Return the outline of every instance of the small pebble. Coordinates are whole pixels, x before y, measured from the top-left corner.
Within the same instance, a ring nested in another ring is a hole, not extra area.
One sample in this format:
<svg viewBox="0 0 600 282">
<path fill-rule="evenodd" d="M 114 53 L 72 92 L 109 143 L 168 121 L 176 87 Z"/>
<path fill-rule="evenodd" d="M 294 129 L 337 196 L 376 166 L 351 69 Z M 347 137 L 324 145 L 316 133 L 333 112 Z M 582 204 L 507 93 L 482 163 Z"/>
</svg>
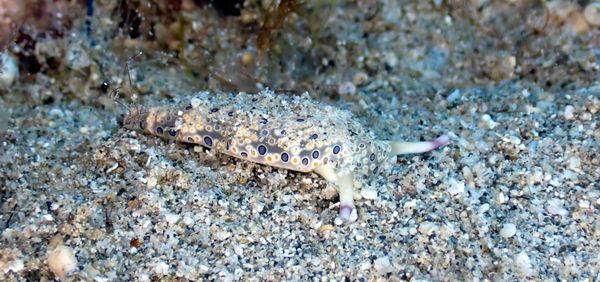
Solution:
<svg viewBox="0 0 600 282">
<path fill-rule="evenodd" d="M 430 235 L 433 233 L 437 232 L 439 229 L 439 228 L 435 223 L 429 222 L 424 222 L 420 224 L 418 228 L 419 233 L 429 236 Z"/>
<path fill-rule="evenodd" d="M 499 233 L 500 233 L 500 236 L 504 238 L 509 238 L 515 235 L 516 233 L 516 227 L 515 225 L 510 223 L 507 223 L 503 225 L 503 226 Z"/>
<path fill-rule="evenodd" d="M 503 192 L 499 192 L 497 195 L 496 199 L 497 203 L 501 205 L 507 202 L 508 200 L 508 199 Z"/>
<path fill-rule="evenodd" d="M 201 105 L 202 101 L 199 99 L 195 97 L 190 100 L 190 101 L 192 108 L 197 108 Z"/>
<path fill-rule="evenodd" d="M 561 200 L 557 198 L 554 198 L 547 201 L 546 210 L 550 213 L 556 215 L 567 216 L 568 212 L 563 206 L 563 200 Z"/>
<path fill-rule="evenodd" d="M 361 263 L 359 267 L 360 271 L 365 272 L 371 268 L 372 268 L 372 264 L 371 263 L 367 261 L 368 262 L 365 262 Z"/>
<path fill-rule="evenodd" d="M 575 156 L 572 156 L 567 159 L 567 165 L 570 170 L 576 171 L 580 171 L 581 169 L 581 160 L 579 157 Z"/>
<path fill-rule="evenodd" d="M 369 200 L 373 200 L 377 199 L 377 191 L 373 189 L 362 189 L 360 193 L 362 197 Z"/>
<path fill-rule="evenodd" d="M 218 241 L 223 241 L 230 237 L 231 235 L 231 233 L 226 231 L 220 231 L 216 233 L 215 238 Z"/>
<path fill-rule="evenodd" d="M 340 84 L 338 88 L 338 94 L 342 96 L 355 95 L 356 93 L 356 86 L 351 82 L 344 82 Z"/>
<path fill-rule="evenodd" d="M 446 98 L 447 101 L 452 103 L 461 98 L 461 91 L 458 89 L 456 89 L 447 97 Z"/>
<path fill-rule="evenodd" d="M 398 65 L 399 61 L 398 57 L 397 56 L 394 52 L 388 52 L 384 55 L 384 59 L 387 66 L 393 69 L 394 68 Z"/>
<path fill-rule="evenodd" d="M 455 196 L 459 194 L 464 193 L 465 189 L 465 183 L 462 181 L 454 179 L 450 179 L 447 191 L 450 195 Z"/>
<path fill-rule="evenodd" d="M 148 188 L 152 188 L 156 186 L 158 182 L 157 178 L 153 176 L 151 176 L 147 178 L 147 186 Z"/>
<path fill-rule="evenodd" d="M 591 25 L 595 27 L 600 27 L 600 2 L 594 2 L 587 5 L 584 11 L 584 16 L 587 22 Z"/>
<path fill-rule="evenodd" d="M 158 262 L 154 265 L 153 272 L 156 274 L 162 275 L 166 275 L 169 274 L 169 268 L 170 268 L 168 264 L 162 261 Z"/>
<path fill-rule="evenodd" d="M 364 238 L 366 237 L 361 234 L 356 234 L 355 237 L 356 240 L 359 241 L 366 239 Z"/>
<path fill-rule="evenodd" d="M 177 223 L 181 217 L 180 215 L 172 213 L 170 213 L 165 215 L 165 220 L 169 225 L 173 225 Z"/>
<path fill-rule="evenodd" d="M 15 273 L 17 273 L 24 269 L 25 267 L 25 266 L 24 262 L 20 259 L 16 259 L 13 261 L 4 269 L 4 273 L 7 273 L 11 271 Z"/>
<path fill-rule="evenodd" d="M 356 222 L 358 218 L 357 210 L 355 207 L 352 211 L 351 216 L 350 214 L 349 222 Z"/>
<path fill-rule="evenodd" d="M 334 221 L 334 224 L 338 226 L 342 225 L 344 222 L 340 217 L 336 217 Z"/>
<path fill-rule="evenodd" d="M 11 85 L 17 79 L 19 74 L 17 64 L 14 58 L 6 52 L 0 52 L 0 87 L 7 87 Z"/>
<path fill-rule="evenodd" d="M 589 209 L 591 206 L 591 205 L 590 201 L 584 200 L 579 200 L 578 205 L 581 208 L 585 209 Z"/>
<path fill-rule="evenodd" d="M 364 72 L 359 72 L 355 74 L 353 78 L 353 83 L 355 86 L 359 86 L 362 85 L 367 82 L 368 78 L 368 75 Z"/>
<path fill-rule="evenodd" d="M 415 199 L 413 199 L 407 202 L 403 205 L 403 209 L 406 211 L 411 211 L 413 210 L 417 207 L 417 203 Z"/>
<path fill-rule="evenodd" d="M 54 219 L 52 215 L 50 214 L 45 214 L 47 215 L 43 215 L 43 217 L 42 217 L 44 221 L 48 222 L 52 222 Z"/>
<path fill-rule="evenodd" d="M 319 231 L 324 233 L 329 232 L 334 230 L 336 228 L 333 225 L 329 224 L 325 224 L 320 227 L 319 226 Z"/>
<path fill-rule="evenodd" d="M 529 257 L 528 254 L 523 251 L 521 252 L 515 256 L 514 261 L 516 268 L 517 266 L 517 271 L 521 276 L 525 277 L 531 275 L 533 272 L 531 262 Z"/>
<path fill-rule="evenodd" d="M 47 259 L 49 268 L 53 272 L 56 277 L 63 279 L 65 278 L 72 272 L 77 268 L 77 260 L 71 248 L 64 246 L 58 246 L 49 254 Z"/>
<path fill-rule="evenodd" d="M 485 114 L 481 116 L 480 126 L 483 128 L 488 129 L 493 129 L 496 127 L 497 123 L 493 121 L 490 115 L 486 114 Z"/>
<path fill-rule="evenodd" d="M 568 120 L 572 120 L 574 118 L 574 114 L 575 110 L 573 106 L 571 105 L 567 105 L 564 110 L 564 118 Z"/>
<path fill-rule="evenodd" d="M 67 47 L 67 52 L 66 57 L 67 65 L 71 68 L 75 70 L 79 70 L 83 68 L 87 67 L 93 63 L 87 52 L 83 49 L 79 43 L 73 43 Z"/>
<path fill-rule="evenodd" d="M 514 72 L 516 64 L 516 56 L 503 56 L 494 59 L 493 65 L 490 71 L 490 75 L 492 79 L 498 81 L 509 78 L 514 76 Z"/>
<path fill-rule="evenodd" d="M 479 208 L 479 214 L 483 214 L 489 211 L 490 209 L 490 205 L 486 203 L 482 204 Z"/>
<path fill-rule="evenodd" d="M 242 56 L 242 63 L 245 65 L 249 65 L 253 62 L 254 58 L 253 54 L 251 52 L 247 51 L 245 51 Z"/>
<path fill-rule="evenodd" d="M 255 16 L 251 13 L 247 11 L 243 10 L 241 12 L 240 19 L 241 23 L 246 25 L 250 24 L 255 21 Z"/>
<path fill-rule="evenodd" d="M 591 113 L 587 112 L 582 112 L 580 116 L 580 120 L 584 121 L 588 121 L 592 119 L 592 117 Z"/>
<path fill-rule="evenodd" d="M 195 222 L 194 218 L 188 215 L 185 215 L 183 219 L 183 223 L 187 226 L 192 226 Z"/>
<path fill-rule="evenodd" d="M 390 260 L 388 256 L 384 256 L 375 260 L 373 263 L 373 265 L 375 269 L 379 275 L 384 275 L 392 272 L 393 270 Z"/>
</svg>

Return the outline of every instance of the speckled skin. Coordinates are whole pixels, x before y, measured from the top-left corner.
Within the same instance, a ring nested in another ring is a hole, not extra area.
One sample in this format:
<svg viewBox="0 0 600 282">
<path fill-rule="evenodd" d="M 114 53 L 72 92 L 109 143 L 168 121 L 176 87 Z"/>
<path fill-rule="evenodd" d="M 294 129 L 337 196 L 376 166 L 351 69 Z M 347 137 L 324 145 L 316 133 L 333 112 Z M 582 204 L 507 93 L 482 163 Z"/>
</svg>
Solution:
<svg viewBox="0 0 600 282">
<path fill-rule="evenodd" d="M 350 172 L 365 175 L 379 172 L 381 167 L 387 164 L 388 155 L 391 149 L 387 143 L 376 140 L 371 132 L 353 119 L 350 113 L 309 99 L 307 95 L 290 97 L 275 94 L 271 91 L 264 91 L 257 94 L 231 94 L 200 92 L 187 107 L 175 108 L 170 107 L 142 109 L 142 115 L 135 118 L 126 118 L 125 126 L 130 129 L 142 130 L 147 133 L 178 141 L 199 144 L 238 158 L 254 162 L 307 173 L 324 164 L 331 163 L 338 172 Z"/>
<path fill-rule="evenodd" d="M 374 134 L 353 118 L 350 113 L 309 99 L 308 94 L 290 97 L 285 95 L 277 95 L 271 91 L 266 90 L 256 94 L 230 94 L 210 92 L 199 92 L 188 105 L 181 107 L 158 107 L 152 108 L 138 107 L 131 109 L 124 119 L 124 127 L 182 142 L 198 144 L 241 159 L 262 164 L 303 172 L 315 171 L 340 187 L 341 211 L 345 207 L 349 209 L 342 213 L 342 217 L 349 218 L 348 212 L 353 209 L 352 196 L 354 178 L 368 177 L 390 167 L 390 159 L 398 154 L 428 151 L 442 145 L 448 141 L 408 143 L 393 142 L 376 140 Z"/>
</svg>

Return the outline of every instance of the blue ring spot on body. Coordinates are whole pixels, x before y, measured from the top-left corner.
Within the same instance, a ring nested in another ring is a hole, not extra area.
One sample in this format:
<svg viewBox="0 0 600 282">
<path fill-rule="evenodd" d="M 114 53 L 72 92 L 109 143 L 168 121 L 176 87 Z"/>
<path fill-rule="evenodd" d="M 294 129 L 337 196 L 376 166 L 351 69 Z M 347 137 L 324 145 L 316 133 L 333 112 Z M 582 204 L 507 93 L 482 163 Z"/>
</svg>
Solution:
<svg viewBox="0 0 600 282">
<path fill-rule="evenodd" d="M 307 164 L 308 166 L 309 161 L 310 160 L 306 157 L 305 156 L 302 160 L 302 164 L 306 166 Z"/>
<path fill-rule="evenodd" d="M 341 148 L 339 145 L 335 145 L 337 146 L 334 146 L 333 150 L 333 154 L 338 154 L 340 152 Z"/>
<path fill-rule="evenodd" d="M 376 157 L 374 153 L 371 153 L 370 158 L 369 156 L 370 161 L 375 161 Z"/>
<path fill-rule="evenodd" d="M 262 145 L 259 145 L 258 147 L 258 151 L 260 155 L 265 155 L 267 151 L 267 150 L 266 146 Z"/>
<path fill-rule="evenodd" d="M 313 159 L 317 159 L 318 158 L 320 154 L 318 150 L 314 150 L 312 153 L 312 157 Z"/>
<path fill-rule="evenodd" d="M 212 147 L 213 143 L 213 141 L 211 137 L 209 136 L 205 136 L 203 140 L 204 140 L 204 142 L 207 146 Z"/>
<path fill-rule="evenodd" d="M 161 135 L 163 134 L 163 128 L 161 127 L 157 127 L 156 130 L 157 133 Z"/>
<path fill-rule="evenodd" d="M 289 161 L 289 157 L 288 153 L 285 153 L 285 152 L 281 154 L 281 158 L 282 162 L 287 162 Z"/>
<path fill-rule="evenodd" d="M 245 158 L 249 157 L 247 156 L 249 155 L 245 152 L 241 152 L 241 156 Z"/>
<path fill-rule="evenodd" d="M 169 135 L 173 137 L 175 137 L 177 135 L 177 131 L 173 129 L 170 129 L 169 131 Z"/>
</svg>

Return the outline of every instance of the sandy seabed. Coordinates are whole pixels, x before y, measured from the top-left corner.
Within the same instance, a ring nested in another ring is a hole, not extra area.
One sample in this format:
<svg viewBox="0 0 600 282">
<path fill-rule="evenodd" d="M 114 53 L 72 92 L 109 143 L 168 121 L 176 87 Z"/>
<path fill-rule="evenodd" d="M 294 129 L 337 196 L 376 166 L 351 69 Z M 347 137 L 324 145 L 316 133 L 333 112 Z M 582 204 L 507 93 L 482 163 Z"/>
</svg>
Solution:
<svg viewBox="0 0 600 282">
<path fill-rule="evenodd" d="M 85 29 L 86 15 L 72 15 L 72 31 L 62 36 L 31 36 L 33 41 L 18 41 L 7 49 L 21 75 L 0 91 L 0 281 L 53 280 L 60 276 L 72 281 L 257 280 L 500 280 L 535 280 L 598 281 L 600 266 L 600 75 L 600 30 L 585 18 L 585 7 L 554 1 L 543 7 L 481 1 L 467 9 L 440 1 L 421 3 L 392 1 L 318 4 L 310 2 L 290 15 L 272 36 L 270 51 L 262 54 L 255 38 L 261 24 L 260 3 L 242 9 L 240 16 L 225 15 L 213 7 L 182 3 L 178 17 L 150 18 L 156 37 L 107 36 L 118 23 L 115 5 L 97 1 L 91 36 Z M 350 111 L 381 139 L 426 140 L 447 132 L 451 140 L 447 146 L 426 154 L 402 156 L 392 170 L 356 185 L 357 220 L 348 224 L 338 219 L 336 187 L 312 173 L 293 172 L 238 160 L 198 146 L 177 143 L 121 128 L 118 119 L 125 110 L 110 99 L 110 87 L 127 83 L 123 65 L 129 49 L 145 51 L 130 64 L 135 87 L 124 88 L 120 99 L 129 105 L 173 105 L 187 101 L 197 90 L 254 91 L 268 86 L 284 95 L 308 90 L 313 99 Z M 28 43 L 40 68 L 34 73 L 30 56 L 24 55 Z M 152 52 L 177 50 L 179 60 Z"/>
</svg>

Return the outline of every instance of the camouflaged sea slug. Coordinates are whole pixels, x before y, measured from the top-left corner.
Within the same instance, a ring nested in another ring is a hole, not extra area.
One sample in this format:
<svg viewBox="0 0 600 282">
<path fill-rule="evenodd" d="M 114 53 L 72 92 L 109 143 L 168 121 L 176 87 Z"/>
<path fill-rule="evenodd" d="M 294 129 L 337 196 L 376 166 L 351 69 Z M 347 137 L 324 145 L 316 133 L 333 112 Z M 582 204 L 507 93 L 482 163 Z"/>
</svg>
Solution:
<svg viewBox="0 0 600 282">
<path fill-rule="evenodd" d="M 338 187 L 340 203 L 340 216 L 344 219 L 349 219 L 353 209 L 353 193 L 354 181 L 363 181 L 365 177 L 378 173 L 390 167 L 398 154 L 426 152 L 442 146 L 448 142 L 448 137 L 444 135 L 430 142 L 402 142 L 377 140 L 372 132 L 363 126 L 348 112 L 311 100 L 306 93 L 302 96 L 293 96 L 277 95 L 271 91 L 266 90 L 256 94 L 230 94 L 210 92 L 199 92 L 188 105 L 180 107 L 158 107 L 148 108 L 141 106 L 130 109 L 122 121 L 126 128 L 136 130 L 178 141 L 201 145 L 240 159 L 280 168 L 303 172 L 315 172 Z"/>
</svg>

